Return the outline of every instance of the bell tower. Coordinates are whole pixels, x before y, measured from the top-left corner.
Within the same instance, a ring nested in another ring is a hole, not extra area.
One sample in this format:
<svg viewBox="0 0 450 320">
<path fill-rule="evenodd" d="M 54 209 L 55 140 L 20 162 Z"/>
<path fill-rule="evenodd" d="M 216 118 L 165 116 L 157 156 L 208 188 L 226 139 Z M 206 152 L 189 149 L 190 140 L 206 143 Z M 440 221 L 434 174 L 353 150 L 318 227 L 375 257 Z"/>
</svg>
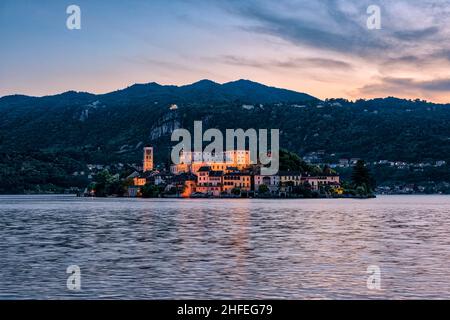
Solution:
<svg viewBox="0 0 450 320">
<path fill-rule="evenodd" d="M 144 150 L 144 156 L 143 167 L 143 171 L 145 172 L 153 170 L 153 147 L 145 147 Z"/>
</svg>

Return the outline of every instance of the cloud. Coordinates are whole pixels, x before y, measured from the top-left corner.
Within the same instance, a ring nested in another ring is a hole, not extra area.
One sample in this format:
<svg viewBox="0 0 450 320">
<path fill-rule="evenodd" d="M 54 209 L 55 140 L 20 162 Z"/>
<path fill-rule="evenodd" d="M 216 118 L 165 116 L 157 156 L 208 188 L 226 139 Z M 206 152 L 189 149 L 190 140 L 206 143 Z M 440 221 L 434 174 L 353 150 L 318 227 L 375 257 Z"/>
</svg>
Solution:
<svg viewBox="0 0 450 320">
<path fill-rule="evenodd" d="M 429 27 L 424 29 L 416 30 L 406 30 L 394 32 L 393 34 L 397 39 L 407 41 L 415 41 L 428 38 L 433 36 L 439 33 L 439 29 L 435 26 L 431 27 Z"/>
<path fill-rule="evenodd" d="M 253 1 L 246 1 L 234 7 L 234 12 L 253 22 L 253 25 L 247 25 L 242 28 L 251 32 L 275 36 L 297 45 L 304 45 L 315 48 L 362 55 L 371 53 L 374 49 L 379 50 L 388 48 L 389 44 L 376 33 L 366 29 L 365 20 L 360 21 L 352 14 L 345 13 L 337 1 L 281 1 L 279 7 L 269 6 L 267 2 Z M 366 8 L 359 5 L 359 12 L 365 13 Z"/>
<path fill-rule="evenodd" d="M 227 12 L 241 19 L 242 23 L 236 25 L 241 29 L 259 36 L 282 40 L 283 45 L 290 46 L 297 52 L 303 52 L 307 57 L 286 59 L 286 55 L 282 58 L 249 59 L 232 56 L 223 57 L 223 63 L 260 68 L 313 68 L 317 77 L 326 78 L 338 69 L 347 73 L 345 78 L 334 82 L 336 87 L 340 87 L 345 93 L 354 92 L 351 96 L 362 95 L 392 95 L 410 97 L 418 95 L 442 100 L 449 91 L 450 63 L 450 0 L 398 0 L 394 1 L 352 0 L 324 0 L 320 1 L 292 0 L 265 1 L 253 0 L 240 1 L 228 0 Z M 367 7 L 375 4 L 381 7 L 381 30 L 368 30 L 367 25 Z M 348 89 L 344 89 L 344 82 Z"/>
<path fill-rule="evenodd" d="M 392 58 L 386 57 L 382 63 L 384 65 L 390 67 L 394 67 L 397 65 L 410 65 L 421 66 L 434 63 L 439 63 L 442 68 L 442 63 L 450 62 L 450 49 L 445 49 L 441 50 L 437 49 L 433 52 L 428 54 L 418 54 L 414 55 L 413 53 L 401 56 L 394 57 Z"/>
<path fill-rule="evenodd" d="M 359 1 L 341 0 L 308 1 L 294 0 L 279 0 L 276 5 L 268 1 L 246 0 L 248 1 L 230 1 L 231 5 L 229 11 L 245 19 L 246 23 L 242 27 L 246 31 L 277 37 L 300 47 L 305 46 L 321 50 L 361 57 L 373 61 L 382 60 L 380 55 L 404 55 L 411 51 L 421 54 L 424 49 L 431 50 L 437 47 L 442 47 L 444 41 L 447 37 L 449 18 L 442 14 L 443 9 L 450 6 L 450 1 L 410 0 L 398 0 L 394 2 L 380 2 L 382 30 L 369 30 L 365 24 L 369 16 L 366 11 L 369 5 L 374 5 L 373 0 L 363 0 Z M 450 44 L 444 45 L 450 48 Z"/>
<path fill-rule="evenodd" d="M 264 69 L 275 68 L 285 68 L 289 69 L 296 68 L 302 69 L 311 68 L 321 68 L 339 70 L 350 70 L 354 67 L 350 63 L 338 60 L 326 58 L 317 58 L 313 57 L 301 58 L 293 58 L 284 60 L 266 59 L 250 59 L 243 57 L 231 55 L 225 55 L 227 56 L 222 56 L 219 60 L 224 63 L 231 65 L 251 67 Z"/>
<path fill-rule="evenodd" d="M 450 79 L 439 79 L 435 80 L 427 81 L 416 82 L 412 81 L 412 87 L 416 87 L 420 89 L 439 92 L 450 92 Z"/>
<path fill-rule="evenodd" d="M 352 95 L 359 96 L 379 96 L 381 95 L 410 96 L 413 92 L 417 98 L 419 94 L 424 97 L 438 97 L 443 94 L 450 94 L 450 78 L 442 78 L 423 81 L 410 78 L 398 78 L 386 77 L 379 79 L 378 82 L 366 85 L 356 90 Z"/>
</svg>

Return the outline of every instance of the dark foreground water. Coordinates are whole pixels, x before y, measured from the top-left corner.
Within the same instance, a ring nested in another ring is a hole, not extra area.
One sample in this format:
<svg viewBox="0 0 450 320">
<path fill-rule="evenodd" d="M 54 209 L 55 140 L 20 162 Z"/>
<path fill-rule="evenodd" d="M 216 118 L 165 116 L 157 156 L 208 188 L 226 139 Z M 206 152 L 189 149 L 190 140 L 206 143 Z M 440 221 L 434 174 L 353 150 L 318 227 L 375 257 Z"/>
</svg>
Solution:
<svg viewBox="0 0 450 320">
<path fill-rule="evenodd" d="M 0 196 L 0 299 L 45 298 L 156 299 L 271 298 L 308 299 L 450 298 L 450 196 L 387 196 L 370 200 L 193 200 L 91 199 L 63 196 Z M 69 265 L 78 265 L 81 270 L 81 292 L 68 291 L 66 270 Z M 381 290 L 368 290 L 367 285 L 367 268 L 372 264 L 381 269 Z"/>
</svg>

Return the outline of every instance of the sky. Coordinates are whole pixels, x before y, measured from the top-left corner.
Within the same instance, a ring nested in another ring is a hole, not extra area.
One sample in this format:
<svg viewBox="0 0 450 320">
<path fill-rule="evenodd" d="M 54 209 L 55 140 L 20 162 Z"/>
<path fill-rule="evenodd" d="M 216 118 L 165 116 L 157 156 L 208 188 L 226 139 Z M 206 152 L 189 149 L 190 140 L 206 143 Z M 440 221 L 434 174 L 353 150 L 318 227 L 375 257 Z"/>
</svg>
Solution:
<svg viewBox="0 0 450 320">
<path fill-rule="evenodd" d="M 0 95 L 21 94 L 40 96 L 59 93 L 70 90 L 104 93 L 127 87 L 135 83 L 157 82 L 161 84 L 185 85 L 205 78 L 221 83 L 242 79 L 247 79 L 269 85 L 307 93 L 320 98 L 344 98 L 351 99 L 393 96 L 403 98 L 424 99 L 436 102 L 450 102 L 450 0 L 269 0 L 129 0 L 125 1 L 71 0 L 0 0 Z M 81 30 L 68 30 L 66 7 L 77 4 L 81 10 Z M 367 24 L 369 5 L 376 5 L 380 7 L 381 29 L 368 29 Z"/>
</svg>

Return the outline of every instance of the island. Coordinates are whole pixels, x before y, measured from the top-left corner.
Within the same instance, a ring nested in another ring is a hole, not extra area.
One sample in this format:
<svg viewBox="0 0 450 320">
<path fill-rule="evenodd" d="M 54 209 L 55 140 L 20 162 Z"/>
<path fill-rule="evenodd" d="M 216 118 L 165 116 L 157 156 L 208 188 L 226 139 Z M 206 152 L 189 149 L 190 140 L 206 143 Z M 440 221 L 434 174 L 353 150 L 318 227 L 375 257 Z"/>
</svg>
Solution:
<svg viewBox="0 0 450 320">
<path fill-rule="evenodd" d="M 302 160 L 297 154 L 284 150 L 280 150 L 280 169 L 278 173 L 273 175 L 265 175 L 261 173 L 261 164 L 251 164 L 250 150 L 236 150 L 224 152 L 223 162 L 212 159 L 211 155 L 204 155 L 199 161 L 193 152 L 182 152 L 180 163 L 171 165 L 169 170 L 160 170 L 154 167 L 153 160 L 154 147 L 144 147 L 144 152 L 142 170 L 136 170 L 126 176 L 122 173 L 112 174 L 106 169 L 100 171 L 80 196 L 105 197 L 112 196 L 116 197 L 171 198 L 341 198 L 374 198 L 375 181 L 362 159 L 354 165 L 351 181 L 341 181 L 339 174 L 328 166 L 311 165 Z"/>
</svg>

